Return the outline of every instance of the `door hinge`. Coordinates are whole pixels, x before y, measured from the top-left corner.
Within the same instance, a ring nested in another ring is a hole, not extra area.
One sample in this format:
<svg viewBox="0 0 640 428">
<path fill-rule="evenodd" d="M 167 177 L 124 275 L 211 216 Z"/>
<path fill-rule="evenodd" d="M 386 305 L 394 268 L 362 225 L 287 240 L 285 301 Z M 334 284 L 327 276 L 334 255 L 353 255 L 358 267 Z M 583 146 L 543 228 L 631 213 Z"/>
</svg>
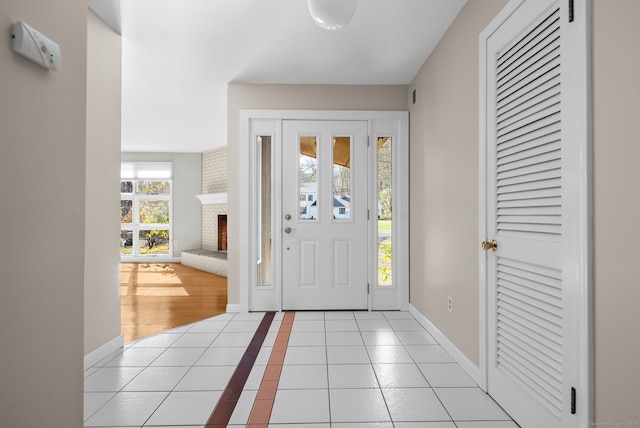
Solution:
<svg viewBox="0 0 640 428">
<path fill-rule="evenodd" d="M 370 283 L 367 283 L 367 293 L 369 296 L 370 292 Z"/>
<path fill-rule="evenodd" d="M 567 0 L 569 1 L 568 8 L 568 18 L 570 23 L 574 21 L 574 0 Z"/>
<path fill-rule="evenodd" d="M 571 414 L 576 414 L 576 390 L 573 386 L 571 389 Z"/>
<path fill-rule="evenodd" d="M 371 210 L 367 209 L 367 220 L 370 220 L 370 211 Z"/>
<path fill-rule="evenodd" d="M 370 145 L 370 137 L 371 136 L 367 135 L 367 147 L 371 146 Z"/>
</svg>

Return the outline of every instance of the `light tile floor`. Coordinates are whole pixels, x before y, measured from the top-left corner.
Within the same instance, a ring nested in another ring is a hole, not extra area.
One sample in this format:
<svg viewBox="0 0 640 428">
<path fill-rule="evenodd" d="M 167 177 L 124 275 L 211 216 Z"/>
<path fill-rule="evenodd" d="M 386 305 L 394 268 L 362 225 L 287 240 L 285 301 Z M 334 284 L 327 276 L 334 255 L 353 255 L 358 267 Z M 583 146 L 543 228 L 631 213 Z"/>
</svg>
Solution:
<svg viewBox="0 0 640 428">
<path fill-rule="evenodd" d="M 408 312 L 297 312 L 295 317 L 268 427 L 357 428 L 518 428 L 517 424 L 487 395 L 475 383 L 422 326 Z M 89 427 L 117 428 L 128 427 L 203 428 L 258 326 L 264 314 L 225 314 L 126 344 L 123 348 L 85 371 L 84 426 Z M 283 318 L 283 313 L 277 313 L 230 421 L 229 427 L 246 427 Z"/>
</svg>

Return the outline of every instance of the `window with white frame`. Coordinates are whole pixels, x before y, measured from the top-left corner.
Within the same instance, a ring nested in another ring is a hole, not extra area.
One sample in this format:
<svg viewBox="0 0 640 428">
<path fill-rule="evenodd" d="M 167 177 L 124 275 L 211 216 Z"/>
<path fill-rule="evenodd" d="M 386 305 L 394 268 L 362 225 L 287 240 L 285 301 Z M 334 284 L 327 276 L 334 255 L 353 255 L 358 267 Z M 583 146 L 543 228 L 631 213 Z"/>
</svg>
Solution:
<svg viewBox="0 0 640 428">
<path fill-rule="evenodd" d="M 121 220 L 120 253 L 123 258 L 134 257 L 171 256 L 172 194 L 172 163 L 130 162 L 123 162 L 121 166 Z"/>
</svg>

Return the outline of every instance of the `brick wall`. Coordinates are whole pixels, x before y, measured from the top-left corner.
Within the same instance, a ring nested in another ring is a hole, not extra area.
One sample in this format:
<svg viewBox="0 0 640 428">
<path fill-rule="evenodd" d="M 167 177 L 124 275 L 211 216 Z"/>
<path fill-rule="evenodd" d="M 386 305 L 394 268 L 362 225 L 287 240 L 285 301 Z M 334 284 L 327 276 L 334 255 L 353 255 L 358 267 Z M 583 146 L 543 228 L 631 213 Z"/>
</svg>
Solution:
<svg viewBox="0 0 640 428">
<path fill-rule="evenodd" d="M 203 153 L 202 166 L 202 194 L 227 192 L 227 146 L 223 146 Z M 218 250 L 218 245 L 217 216 L 220 214 L 227 214 L 227 203 L 222 204 L 212 204 L 202 205 L 202 248 L 209 250 Z"/>
</svg>

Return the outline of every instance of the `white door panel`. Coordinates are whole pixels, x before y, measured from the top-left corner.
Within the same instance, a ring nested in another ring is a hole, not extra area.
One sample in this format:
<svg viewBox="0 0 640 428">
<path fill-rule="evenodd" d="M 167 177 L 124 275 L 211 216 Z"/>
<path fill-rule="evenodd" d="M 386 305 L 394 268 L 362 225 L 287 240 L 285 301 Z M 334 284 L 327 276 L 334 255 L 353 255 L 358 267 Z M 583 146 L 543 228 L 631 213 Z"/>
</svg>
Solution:
<svg viewBox="0 0 640 428">
<path fill-rule="evenodd" d="M 487 81 L 486 118 L 487 142 L 486 213 L 488 238 L 497 240 L 497 251 L 487 251 L 488 392 L 524 427 L 556 428 L 574 426 L 576 419 L 571 416 L 571 385 L 567 379 L 568 361 L 575 357 L 575 348 L 570 345 L 569 337 L 566 289 L 564 282 L 566 238 L 563 232 L 566 219 L 563 210 L 563 196 L 565 181 L 563 147 L 570 142 L 564 141 L 563 127 L 562 88 L 563 80 L 561 54 L 562 14 L 558 0 L 524 0 L 487 40 Z"/>
<path fill-rule="evenodd" d="M 299 253 L 297 256 L 299 259 L 299 288 L 319 288 L 318 271 L 318 240 L 299 240 Z"/>
<path fill-rule="evenodd" d="M 367 123 L 348 121 L 283 121 L 283 257 L 283 309 L 368 309 L 367 287 L 367 230 L 368 189 L 367 184 Z"/>
</svg>

